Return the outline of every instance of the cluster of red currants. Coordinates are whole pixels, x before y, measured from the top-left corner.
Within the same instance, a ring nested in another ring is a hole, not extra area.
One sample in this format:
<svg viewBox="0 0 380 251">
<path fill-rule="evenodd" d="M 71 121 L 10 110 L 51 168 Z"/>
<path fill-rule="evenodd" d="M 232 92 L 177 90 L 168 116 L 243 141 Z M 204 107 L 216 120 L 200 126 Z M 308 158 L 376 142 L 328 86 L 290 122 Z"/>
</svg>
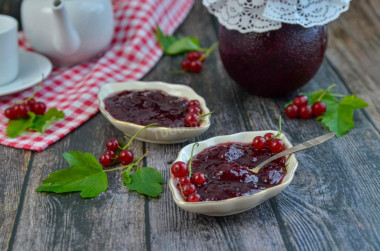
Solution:
<svg viewBox="0 0 380 251">
<path fill-rule="evenodd" d="M 43 115 L 45 112 L 47 107 L 45 103 L 41 102 L 37 102 L 34 98 L 27 98 L 22 101 L 22 103 L 13 105 L 13 106 L 7 108 L 4 112 L 4 116 L 11 120 L 18 119 L 16 118 L 23 117 L 29 117 L 28 112 L 29 110 L 37 115 Z"/>
<path fill-rule="evenodd" d="M 127 149 L 123 149 L 120 145 L 119 141 L 117 139 L 113 138 L 109 140 L 108 140 L 106 144 L 106 146 L 108 150 L 104 153 L 100 155 L 99 159 L 99 163 L 104 167 L 109 166 L 114 163 L 118 161 L 122 164 L 124 165 L 128 165 L 132 163 L 134 159 L 134 155 L 133 152 Z"/>
<path fill-rule="evenodd" d="M 205 55 L 201 52 L 190 52 L 187 54 L 187 58 L 182 61 L 181 63 L 181 67 L 184 71 L 188 71 L 194 73 L 199 73 L 202 69 L 203 63 L 205 60 L 205 58 L 201 56 Z"/>
<path fill-rule="evenodd" d="M 176 161 L 171 167 L 171 171 L 172 175 L 176 178 L 178 178 L 178 182 L 177 185 L 180 190 L 182 195 L 187 202 L 196 202 L 201 201 L 201 197 L 196 191 L 197 186 L 201 186 L 205 184 L 207 180 L 206 176 L 202 173 L 198 172 L 193 174 L 191 178 L 189 175 L 189 169 L 187 165 L 183 162 L 181 161 Z"/>
<path fill-rule="evenodd" d="M 276 154 L 281 152 L 285 150 L 286 148 L 284 141 L 278 138 L 272 133 L 267 133 L 263 136 L 256 136 L 253 140 L 252 145 L 254 149 L 259 150 L 265 149 L 268 146 L 271 151 L 272 152 Z"/>
<path fill-rule="evenodd" d="M 190 100 L 187 105 L 188 107 L 188 112 L 186 116 L 185 117 L 185 126 L 188 127 L 198 127 L 201 125 L 202 119 L 201 117 L 202 111 L 201 105 L 199 101 L 197 100 Z"/>
<path fill-rule="evenodd" d="M 318 116 L 322 116 L 326 111 L 326 104 L 320 101 L 316 101 L 312 106 L 308 105 L 308 101 L 309 101 L 307 96 L 301 95 L 302 96 L 298 96 L 293 99 L 293 103 L 286 107 L 285 111 L 286 115 L 290 118 L 295 118 L 299 116 L 302 118 L 307 119 L 312 117 L 312 115 Z"/>
</svg>

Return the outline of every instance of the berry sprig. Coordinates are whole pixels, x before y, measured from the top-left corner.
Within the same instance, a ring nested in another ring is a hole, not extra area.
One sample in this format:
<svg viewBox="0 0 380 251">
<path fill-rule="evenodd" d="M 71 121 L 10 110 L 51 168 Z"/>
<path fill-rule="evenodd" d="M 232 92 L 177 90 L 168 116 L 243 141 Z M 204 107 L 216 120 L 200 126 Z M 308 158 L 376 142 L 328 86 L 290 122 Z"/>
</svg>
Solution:
<svg viewBox="0 0 380 251">
<path fill-rule="evenodd" d="M 152 126 L 155 126 L 159 124 L 155 123 L 152 123 L 142 128 L 130 139 L 129 140 L 128 144 L 126 144 L 122 141 L 119 142 L 117 139 L 113 138 L 107 141 L 106 145 L 107 151 L 100 155 L 99 159 L 99 163 L 104 167 L 106 167 L 115 164 L 120 163 L 124 165 L 128 165 L 133 162 L 134 158 L 134 154 L 129 148 L 134 139 L 144 130 Z"/>
<path fill-rule="evenodd" d="M 188 112 L 185 117 L 185 126 L 188 127 L 200 127 L 200 126 L 202 122 L 205 117 L 210 115 L 214 112 L 205 113 L 207 114 L 202 114 L 203 111 L 202 110 L 200 102 L 197 100 L 190 100 L 188 104 L 187 103 L 188 108 Z"/>
<path fill-rule="evenodd" d="M 32 112 L 36 115 L 44 115 L 47 107 L 45 103 L 40 101 L 35 101 L 35 96 L 39 87 L 41 86 L 42 82 L 40 82 L 36 87 L 31 97 L 26 98 L 20 102 L 18 102 L 14 103 L 11 107 L 6 108 L 4 112 L 4 116 L 11 120 L 13 120 L 17 119 L 21 117 L 29 118 L 29 116 L 28 112 Z"/>
<path fill-rule="evenodd" d="M 267 133 L 263 136 L 257 136 L 253 139 L 252 144 L 253 148 L 257 150 L 261 150 L 266 148 L 267 147 L 274 153 L 276 154 L 285 150 L 286 149 L 285 142 L 279 138 L 282 133 L 281 122 L 281 115 L 279 118 L 279 132 L 275 135 L 272 133 Z"/>
<path fill-rule="evenodd" d="M 47 107 L 45 103 L 40 101 L 36 101 L 35 97 L 38 89 L 42 83 L 41 81 L 36 87 L 33 93 L 30 97 L 24 99 L 20 102 L 16 102 L 10 107 L 6 108 L 4 112 L 4 116 L 9 119 L 7 128 L 6 129 L 7 136 L 11 138 L 15 138 L 23 132 L 28 129 L 33 131 L 37 131 L 42 133 L 55 121 L 65 117 L 64 111 L 60 111 L 55 108 L 51 108 L 46 112 Z"/>
<path fill-rule="evenodd" d="M 194 73 L 198 73 L 202 70 L 203 66 L 203 64 L 208 56 L 211 54 L 214 49 L 218 44 L 219 43 L 215 43 L 208 49 L 207 49 L 205 53 L 201 52 L 194 51 L 187 54 L 187 58 L 182 61 L 181 64 L 182 71 Z"/>
<path fill-rule="evenodd" d="M 285 112 L 289 118 L 295 118 L 299 116 L 305 119 L 311 118 L 313 115 L 325 125 L 331 132 L 335 132 L 337 137 L 342 136 L 354 127 L 353 114 L 354 110 L 364 108 L 369 105 L 361 99 L 353 95 L 346 96 L 341 94 L 333 93 L 332 90 L 336 85 L 334 84 L 324 90 L 320 90 L 309 93 L 303 93 L 295 98 L 290 102 L 285 105 Z M 342 98 L 341 102 L 336 98 Z"/>
<path fill-rule="evenodd" d="M 197 172 L 192 175 L 192 171 L 191 166 L 192 166 L 193 154 L 195 146 L 199 147 L 199 143 L 194 143 L 192 147 L 191 156 L 187 166 L 184 162 L 180 161 L 175 162 L 171 167 L 171 172 L 173 177 L 177 179 L 177 185 L 180 191 L 183 198 L 188 202 L 196 202 L 201 201 L 201 196 L 197 192 L 197 187 L 204 186 L 207 181 L 207 177 L 203 173 Z"/>
<path fill-rule="evenodd" d="M 107 172 L 119 170 L 123 170 L 122 175 L 123 184 L 131 191 L 135 191 L 142 194 L 152 197 L 158 197 L 162 192 L 162 186 L 161 184 L 164 180 L 161 173 L 150 167 L 139 167 L 141 160 L 146 157 L 148 150 L 133 163 L 133 158 L 128 164 L 117 167 L 105 169 L 92 154 L 88 153 L 74 152 L 65 153 L 63 156 L 71 166 L 68 168 L 53 172 L 43 181 L 41 186 L 36 191 L 43 192 L 41 191 L 59 193 L 74 192 L 81 191 L 80 197 L 85 198 L 90 198 L 98 196 L 102 192 L 106 191 L 108 186 L 108 181 Z M 108 140 L 107 145 L 108 151 L 120 150 L 118 154 L 120 162 L 123 163 L 120 159 L 120 153 L 128 149 L 134 138 L 142 131 L 152 124 L 143 128 L 132 137 L 126 146 L 113 140 Z M 107 159 L 113 155 L 108 153 Z M 131 174 L 132 169 L 135 171 Z"/>
</svg>

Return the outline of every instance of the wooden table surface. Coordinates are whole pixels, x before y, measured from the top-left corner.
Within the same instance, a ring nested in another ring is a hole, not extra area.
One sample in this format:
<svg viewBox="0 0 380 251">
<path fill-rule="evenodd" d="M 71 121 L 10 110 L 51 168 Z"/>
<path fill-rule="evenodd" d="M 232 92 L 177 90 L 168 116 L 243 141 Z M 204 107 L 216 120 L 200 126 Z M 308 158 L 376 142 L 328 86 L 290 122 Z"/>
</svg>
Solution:
<svg viewBox="0 0 380 251">
<path fill-rule="evenodd" d="M 380 114 L 380 0 L 358 0 L 352 2 L 350 10 L 336 21 L 329 24 L 329 46 L 324 63 L 316 76 L 300 91 L 313 91 L 337 83 L 336 91 L 346 94 L 356 94 L 369 103 L 369 108 L 355 112 L 355 128 L 345 136 L 329 141 L 322 146 L 297 154 L 299 166 L 293 181 L 288 188 L 277 196 L 249 211 L 229 217 L 210 217 L 188 213 L 175 205 L 167 184 L 170 175 L 169 167 L 181 148 L 188 143 L 169 145 L 158 145 L 136 141 L 133 145 L 133 151 L 138 155 L 146 149 L 151 150 L 144 164 L 157 168 L 165 178 L 164 191 L 159 199 L 148 199 L 133 192 L 127 192 L 122 183 L 120 173 L 109 173 L 109 189 L 96 198 L 84 200 L 80 198 L 78 193 L 59 195 L 34 192 L 41 182 L 51 172 L 68 167 L 61 154 L 70 151 L 90 152 L 98 157 L 104 150 L 105 141 L 111 137 L 122 138 L 122 134 L 99 113 L 82 126 L 61 140 L 40 153 L 0 146 L 0 250 L 68 250 L 102 250 L 106 249 L 123 250 L 276 250 L 380 250 L 380 142 L 379 138 Z M 156 80 L 189 85 L 207 100 L 210 108 L 216 111 L 212 118 L 212 127 L 204 134 L 190 142 L 199 141 L 215 136 L 253 130 L 278 129 L 278 116 L 284 116 L 283 105 L 295 95 L 274 99 L 250 95 L 238 87 L 229 77 L 223 67 L 218 53 L 212 53 L 201 74 L 169 74 L 167 69 L 178 69 L 182 57 L 164 57 L 143 80 Z M 205 46 L 217 41 L 217 23 L 197 0 L 186 21 L 177 29 L 176 34 L 197 36 Z M 283 130 L 292 143 L 298 143 L 327 132 L 316 120 L 283 119 Z M 20 0 L 0 0 L 0 13 L 18 16 Z"/>
</svg>

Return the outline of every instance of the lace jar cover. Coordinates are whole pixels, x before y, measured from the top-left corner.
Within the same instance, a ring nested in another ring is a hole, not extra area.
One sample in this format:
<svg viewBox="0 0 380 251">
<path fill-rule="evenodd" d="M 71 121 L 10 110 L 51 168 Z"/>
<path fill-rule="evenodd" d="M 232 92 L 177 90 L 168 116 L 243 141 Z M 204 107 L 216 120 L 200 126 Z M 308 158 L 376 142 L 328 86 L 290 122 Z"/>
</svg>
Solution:
<svg viewBox="0 0 380 251">
<path fill-rule="evenodd" d="M 319 25 L 323 25 L 338 18 L 341 13 L 349 9 L 350 0 L 203 0 L 203 5 L 214 15 L 218 18 L 219 22 L 227 28 L 240 31 L 241 33 L 254 32 L 265 32 L 282 28 L 280 23 L 299 24 L 306 28 Z"/>
</svg>

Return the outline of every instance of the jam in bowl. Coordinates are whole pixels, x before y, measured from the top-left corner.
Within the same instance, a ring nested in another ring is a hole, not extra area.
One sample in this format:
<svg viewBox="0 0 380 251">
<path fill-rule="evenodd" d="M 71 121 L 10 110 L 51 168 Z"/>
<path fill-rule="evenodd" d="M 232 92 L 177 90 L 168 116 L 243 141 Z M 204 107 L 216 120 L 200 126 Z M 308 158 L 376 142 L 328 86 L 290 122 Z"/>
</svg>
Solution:
<svg viewBox="0 0 380 251">
<path fill-rule="evenodd" d="M 255 149 L 252 145 L 252 140 L 257 136 L 263 136 L 268 133 L 278 134 L 274 131 L 257 131 L 253 132 L 245 132 L 231 135 L 214 137 L 199 143 L 199 147 L 195 146 L 192 160 L 190 165 L 190 161 L 193 144 L 188 145 L 182 149 L 174 163 L 178 163 L 183 162 L 188 164 L 191 177 L 178 177 L 183 175 L 176 175 L 172 165 L 172 176 L 169 183 L 175 203 L 182 208 L 191 212 L 214 216 L 221 216 L 239 213 L 253 208 L 282 191 L 289 185 L 293 177 L 298 164 L 296 159 L 293 154 L 287 159 L 281 158 L 266 165 L 257 173 L 251 171 L 256 165 L 274 155 L 273 149 L 268 146 L 261 149 Z M 279 137 L 285 144 L 286 148 L 293 147 L 282 133 Z"/>
<path fill-rule="evenodd" d="M 201 117 L 210 112 L 206 105 L 205 100 L 189 87 L 184 85 L 155 82 L 132 81 L 121 83 L 112 83 L 102 86 L 98 96 L 99 108 L 102 113 L 112 124 L 129 137 L 133 136 L 135 133 L 148 124 L 157 123 L 158 125 L 154 127 L 150 127 L 143 131 L 137 138 L 143 141 L 155 143 L 169 144 L 182 142 L 199 135 L 208 129 L 210 125 L 210 116 Z M 194 123 L 189 122 L 188 115 L 194 115 L 192 118 Z"/>
</svg>

